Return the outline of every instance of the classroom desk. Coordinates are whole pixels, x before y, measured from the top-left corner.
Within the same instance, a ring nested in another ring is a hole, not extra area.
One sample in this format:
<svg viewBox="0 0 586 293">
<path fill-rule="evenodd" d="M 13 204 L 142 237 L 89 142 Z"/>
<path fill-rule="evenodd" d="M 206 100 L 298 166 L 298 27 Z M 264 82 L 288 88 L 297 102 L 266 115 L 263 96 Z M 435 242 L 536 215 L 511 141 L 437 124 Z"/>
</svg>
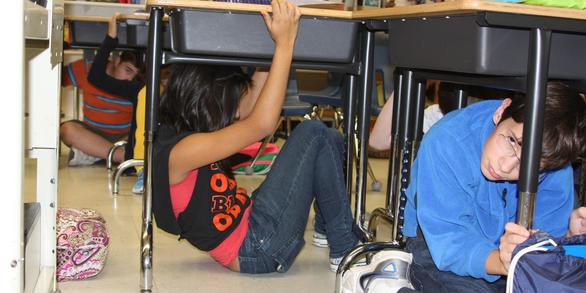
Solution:
<svg viewBox="0 0 586 293">
<path fill-rule="evenodd" d="M 65 20 L 69 25 L 69 48 L 75 48 L 86 49 L 99 48 L 107 33 L 110 17 L 97 15 L 83 15 L 65 14 Z M 118 43 L 117 50 L 143 50 L 147 48 L 148 34 L 148 14 L 139 12 L 121 14 L 118 19 L 118 25 L 117 29 Z M 169 33 L 165 23 L 163 42 L 163 48 L 167 50 L 171 48 Z"/>
<path fill-rule="evenodd" d="M 145 142 L 145 192 L 143 196 L 143 215 L 141 249 L 141 290 L 150 292 L 152 280 L 152 199 L 151 180 L 152 145 L 156 120 L 155 112 L 159 97 L 158 85 L 160 78 L 158 73 L 162 63 L 172 63 L 187 62 L 209 64 L 261 66 L 270 65 L 274 46 L 259 12 L 271 7 L 263 5 L 202 1 L 175 0 L 148 0 L 146 6 L 150 9 L 149 30 L 149 39 L 147 48 L 147 96 Z M 373 69 L 374 31 L 387 29 L 383 20 L 358 21 L 353 18 L 353 11 L 344 11 L 339 5 L 328 9 L 316 8 L 301 8 L 302 18 L 292 64 L 293 68 L 318 69 L 347 73 L 348 77 L 345 127 L 346 147 L 346 174 L 349 197 L 352 189 L 354 117 L 358 117 L 359 150 L 357 158 L 366 158 L 369 115 L 365 114 L 370 108 L 371 86 Z M 163 51 L 161 47 L 162 19 L 164 10 L 169 11 L 172 51 Z M 366 191 L 366 160 L 360 160 L 357 169 L 356 198 L 362 198 Z M 355 221 L 362 225 L 364 207 L 356 209 Z M 188 29 L 184 29 L 179 23 L 183 23 Z"/>
<path fill-rule="evenodd" d="M 409 173 L 420 139 L 425 79 L 435 79 L 466 84 L 500 86 L 525 92 L 528 98 L 523 134 L 524 139 L 519 184 L 519 194 L 518 223 L 527 227 L 532 226 L 534 198 L 536 193 L 543 127 L 545 88 L 548 77 L 582 81 L 586 75 L 583 53 L 586 46 L 586 11 L 580 10 L 474 0 L 458 0 L 449 2 L 355 12 L 354 17 L 366 19 L 387 19 L 389 27 L 389 52 L 392 65 L 397 66 L 393 118 L 393 144 L 391 149 L 392 161 L 389 172 L 393 176 L 387 199 L 392 210 L 383 209 L 374 214 L 399 221 L 393 221 L 393 241 L 399 245 L 403 239 L 402 230 L 403 210 L 406 200 L 405 190 L 409 182 Z M 354 256 L 371 251 L 366 245 L 351 252 Z M 352 260 L 350 258 L 340 266 L 344 272 Z"/>
<path fill-rule="evenodd" d="M 438 79 L 453 80 L 473 84 L 491 83 L 496 86 L 503 85 L 526 92 L 528 99 L 528 106 L 525 115 L 524 140 L 519 184 L 520 202 L 518 213 L 518 222 L 525 227 L 531 227 L 533 216 L 533 198 L 536 192 L 543 131 L 543 117 L 546 81 L 550 78 L 573 80 L 583 80 L 586 76 L 586 60 L 582 57 L 586 46 L 586 11 L 515 4 L 499 3 L 476 0 L 461 0 L 445 5 L 445 10 L 441 12 L 442 5 L 435 5 L 436 9 L 432 12 L 422 14 L 417 7 L 411 7 L 410 14 L 404 14 L 398 19 L 389 21 L 389 32 L 400 36 L 389 42 L 391 57 L 407 76 L 413 70 L 415 78 L 421 70 L 434 70 L 440 73 L 455 73 Z M 433 48 L 443 54 L 442 58 L 435 61 L 429 60 L 427 51 L 413 50 L 415 43 L 420 48 Z M 420 38 L 412 38 L 413 42 L 403 36 L 413 29 L 417 29 Z M 412 97 L 407 95 L 413 91 L 405 88 L 404 94 L 406 106 Z M 490 81 L 486 82 L 480 80 L 490 75 Z M 453 5 L 460 5 L 458 9 L 453 9 Z"/>
</svg>

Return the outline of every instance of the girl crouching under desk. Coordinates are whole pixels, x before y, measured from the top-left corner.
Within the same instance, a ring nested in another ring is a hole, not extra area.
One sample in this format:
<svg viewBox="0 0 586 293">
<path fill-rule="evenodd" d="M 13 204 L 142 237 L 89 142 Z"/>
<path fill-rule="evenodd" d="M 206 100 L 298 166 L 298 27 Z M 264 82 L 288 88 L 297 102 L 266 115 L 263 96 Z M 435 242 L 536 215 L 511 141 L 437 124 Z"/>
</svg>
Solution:
<svg viewBox="0 0 586 293">
<path fill-rule="evenodd" d="M 177 65 L 170 79 L 167 90 L 161 99 L 158 117 L 160 122 L 154 144 L 153 165 L 153 210 L 158 226 L 168 232 L 179 235 L 229 269 L 246 273 L 286 272 L 304 245 L 303 237 L 312 200 L 316 199 L 319 211 L 330 246 L 330 267 L 335 270 L 344 254 L 359 242 L 353 231 L 353 223 L 343 175 L 343 140 L 340 133 L 326 127 L 319 122 L 305 122 L 298 126 L 287 141 L 263 183 L 249 197 L 246 190 L 239 188 L 230 169 L 228 158 L 243 148 L 272 133 L 278 120 L 284 99 L 300 15 L 297 7 L 285 1 L 272 1 L 272 17 L 266 12 L 261 13 L 275 44 L 274 58 L 265 82 L 253 83 L 239 67 L 196 65 Z"/>
</svg>

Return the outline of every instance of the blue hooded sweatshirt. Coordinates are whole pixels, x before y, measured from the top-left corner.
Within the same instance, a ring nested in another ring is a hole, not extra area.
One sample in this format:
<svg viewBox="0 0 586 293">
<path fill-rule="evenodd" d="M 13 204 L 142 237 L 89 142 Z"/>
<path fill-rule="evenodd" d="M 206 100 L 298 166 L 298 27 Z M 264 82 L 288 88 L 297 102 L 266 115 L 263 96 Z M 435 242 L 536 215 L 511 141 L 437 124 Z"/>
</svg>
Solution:
<svg viewBox="0 0 586 293">
<path fill-rule="evenodd" d="M 498 280 L 500 276 L 487 274 L 485 270 L 486 260 L 491 251 L 498 249 L 500 238 L 504 233 L 504 227 L 507 222 L 516 222 L 517 200 L 517 182 L 497 181 L 489 181 L 483 175 L 480 167 L 483 145 L 495 127 L 492 116 L 502 101 L 495 100 L 479 102 L 457 111 L 451 112 L 433 126 L 423 139 L 412 168 L 405 212 L 405 223 L 403 231 L 407 237 L 415 237 L 419 224 L 436 266 L 443 271 L 449 271 L 461 276 L 468 276 L 485 279 L 490 282 Z M 536 198 L 533 228 L 544 230 L 555 236 L 561 236 L 567 231 L 569 218 L 573 207 L 573 176 L 570 164 L 560 169 L 540 173 L 540 181 Z"/>
</svg>

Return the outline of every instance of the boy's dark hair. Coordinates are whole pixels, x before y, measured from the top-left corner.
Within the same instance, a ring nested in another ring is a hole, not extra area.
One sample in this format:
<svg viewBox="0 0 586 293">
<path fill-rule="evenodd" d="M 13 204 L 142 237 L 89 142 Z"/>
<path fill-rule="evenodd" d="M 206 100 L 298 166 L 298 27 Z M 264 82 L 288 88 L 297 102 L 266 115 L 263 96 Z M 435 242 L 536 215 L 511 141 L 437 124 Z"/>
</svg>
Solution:
<svg viewBox="0 0 586 293">
<path fill-rule="evenodd" d="M 135 79 L 143 84 L 144 84 L 144 72 L 146 71 L 145 64 L 142 57 L 144 55 L 137 52 L 129 51 L 121 51 L 118 58 L 120 63 L 125 62 L 131 63 L 132 64 L 138 69 L 138 73 Z"/>
<path fill-rule="evenodd" d="M 577 91 L 572 89 L 567 85 L 561 82 L 548 82 L 545 103 L 544 128 L 542 151 L 542 164 L 544 169 L 557 169 L 575 160 L 577 157 L 586 153 L 586 102 L 581 94 Z M 511 117 L 516 123 L 524 123 L 524 117 L 525 95 L 519 94 L 513 98 L 510 106 L 506 108 L 502 116 L 501 121 Z"/>
<path fill-rule="evenodd" d="M 169 80 L 165 93 L 161 97 L 158 115 L 159 121 L 174 128 L 177 133 L 184 132 L 192 132 L 201 133 L 212 132 L 223 128 L 233 123 L 235 119 L 241 96 L 246 93 L 251 83 L 250 77 L 244 73 L 240 67 L 234 66 L 219 66 L 184 64 L 177 64 L 174 69 Z M 224 159 L 218 163 L 223 171 L 231 175 L 228 159 Z"/>
</svg>

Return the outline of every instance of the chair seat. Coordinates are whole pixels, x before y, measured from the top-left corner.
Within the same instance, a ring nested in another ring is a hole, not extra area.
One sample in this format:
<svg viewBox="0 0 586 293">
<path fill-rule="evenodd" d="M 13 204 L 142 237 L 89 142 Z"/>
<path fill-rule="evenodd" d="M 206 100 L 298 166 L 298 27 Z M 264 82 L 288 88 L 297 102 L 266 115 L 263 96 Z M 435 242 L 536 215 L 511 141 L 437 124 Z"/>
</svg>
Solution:
<svg viewBox="0 0 586 293">
<path fill-rule="evenodd" d="M 282 108 L 281 115 L 285 117 L 292 116 L 304 116 L 312 111 L 312 105 L 308 103 L 300 101 L 299 96 L 295 94 L 288 94 L 286 97 Z"/>
<path fill-rule="evenodd" d="M 340 96 L 339 95 L 329 96 L 324 95 L 304 94 L 300 94 L 299 96 L 299 100 L 303 102 L 305 102 L 316 105 L 326 105 L 334 107 L 342 107 L 342 100 Z"/>
</svg>

